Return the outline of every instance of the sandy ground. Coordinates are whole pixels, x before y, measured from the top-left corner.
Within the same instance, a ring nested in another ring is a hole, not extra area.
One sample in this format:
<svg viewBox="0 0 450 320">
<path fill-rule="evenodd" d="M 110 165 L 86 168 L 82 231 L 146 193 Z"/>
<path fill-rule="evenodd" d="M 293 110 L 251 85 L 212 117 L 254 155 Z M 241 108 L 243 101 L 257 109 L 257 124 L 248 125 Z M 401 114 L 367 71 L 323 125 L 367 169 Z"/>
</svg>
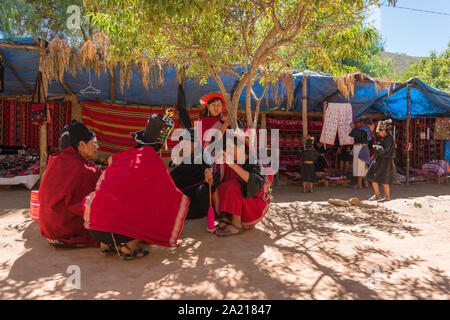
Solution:
<svg viewBox="0 0 450 320">
<path fill-rule="evenodd" d="M 151 255 L 141 260 L 124 261 L 115 256 L 101 256 L 98 249 L 55 250 L 51 248 L 40 235 L 39 224 L 29 218 L 29 190 L 18 187 L 0 189 L 0 299 L 409 299 L 450 299 L 450 185 L 420 184 L 409 186 L 394 186 L 392 191 L 393 201 L 382 204 L 378 209 L 338 208 L 325 203 L 328 198 L 348 199 L 354 195 L 366 200 L 371 194 L 369 189 L 357 190 L 341 187 L 317 188 L 315 194 L 304 194 L 296 187 L 282 182 L 274 190 L 275 200 L 269 213 L 256 229 L 235 237 L 218 238 L 205 232 L 206 219 L 186 221 L 181 237 L 181 248 L 171 249 L 147 245 Z M 67 281 L 71 274 L 66 271 L 70 265 L 79 266 L 81 273 L 81 289 L 73 289 Z"/>
</svg>

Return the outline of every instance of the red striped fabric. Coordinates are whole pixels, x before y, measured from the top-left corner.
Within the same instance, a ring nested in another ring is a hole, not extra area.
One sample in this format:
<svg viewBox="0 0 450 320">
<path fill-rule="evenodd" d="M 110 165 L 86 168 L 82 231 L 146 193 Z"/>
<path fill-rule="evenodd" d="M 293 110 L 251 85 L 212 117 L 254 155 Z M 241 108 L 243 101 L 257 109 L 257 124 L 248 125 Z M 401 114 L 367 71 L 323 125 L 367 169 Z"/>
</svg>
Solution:
<svg viewBox="0 0 450 320">
<path fill-rule="evenodd" d="M 82 110 L 82 119 L 84 124 L 96 133 L 99 146 L 99 150 L 111 153 L 116 153 L 120 151 L 132 148 L 136 146 L 136 142 L 131 138 L 130 133 L 144 129 L 146 125 L 149 115 L 155 113 L 165 113 L 164 109 L 152 107 L 138 108 L 120 106 L 116 106 L 84 101 L 81 102 Z M 203 110 L 196 108 L 188 110 L 189 115 L 192 121 L 197 121 L 200 117 Z M 170 157 L 171 150 L 178 142 L 167 140 L 168 150 L 164 149 L 161 153 L 161 157 Z M 175 113 L 174 118 L 175 128 L 179 128 L 178 120 L 178 116 L 175 108 L 172 108 Z"/>
</svg>

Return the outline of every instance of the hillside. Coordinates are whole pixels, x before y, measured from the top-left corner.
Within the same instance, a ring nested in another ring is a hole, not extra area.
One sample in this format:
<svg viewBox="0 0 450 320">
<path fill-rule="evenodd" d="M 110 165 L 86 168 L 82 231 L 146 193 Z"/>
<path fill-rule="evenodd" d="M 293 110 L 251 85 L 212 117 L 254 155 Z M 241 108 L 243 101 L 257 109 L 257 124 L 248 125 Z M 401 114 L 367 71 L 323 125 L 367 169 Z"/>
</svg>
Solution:
<svg viewBox="0 0 450 320">
<path fill-rule="evenodd" d="M 422 58 L 421 57 L 417 57 L 409 56 L 404 54 L 400 54 L 387 52 L 381 52 L 381 57 L 383 60 L 387 59 L 391 59 L 392 61 L 392 66 L 394 70 L 397 75 L 401 75 L 402 72 L 407 69 L 411 63 L 418 61 Z"/>
</svg>

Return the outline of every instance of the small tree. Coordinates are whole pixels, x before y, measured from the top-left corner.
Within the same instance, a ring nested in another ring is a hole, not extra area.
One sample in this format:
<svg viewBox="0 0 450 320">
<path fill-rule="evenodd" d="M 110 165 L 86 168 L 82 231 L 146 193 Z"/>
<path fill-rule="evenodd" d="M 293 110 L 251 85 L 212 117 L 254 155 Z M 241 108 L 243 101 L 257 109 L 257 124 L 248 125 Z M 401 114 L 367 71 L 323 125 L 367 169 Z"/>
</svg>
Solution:
<svg viewBox="0 0 450 320">
<path fill-rule="evenodd" d="M 447 49 L 441 53 L 432 52 L 429 57 L 423 58 L 417 62 L 411 64 L 408 69 L 403 72 L 401 76 L 401 81 L 405 81 L 414 77 L 418 77 L 428 84 L 436 88 L 450 93 L 450 41 Z"/>
<path fill-rule="evenodd" d="M 111 43 L 108 54 L 113 61 L 129 64 L 138 61 L 160 64 L 167 63 L 174 65 L 179 69 L 186 67 L 186 76 L 198 78 L 203 83 L 210 75 L 214 78 L 225 98 L 233 126 L 235 126 L 239 99 L 245 88 L 250 88 L 256 80 L 266 86 L 285 78 L 285 90 L 292 81 L 285 74 L 286 70 L 292 71 L 295 63 L 299 61 L 306 67 L 325 70 L 335 74 L 342 74 L 356 69 L 344 65 L 341 59 L 355 57 L 365 48 L 378 38 L 374 29 L 363 26 L 364 11 L 371 5 L 380 4 L 378 0 L 224 0 L 163 0 L 157 1 L 135 0 L 85 0 L 84 4 L 96 28 L 107 34 Z M 220 76 L 224 74 L 236 75 L 240 78 L 231 97 L 228 93 Z M 247 118 L 249 113 L 249 103 L 251 99 L 251 91 L 247 89 Z M 292 91 L 288 90 L 288 102 L 292 101 Z"/>
</svg>

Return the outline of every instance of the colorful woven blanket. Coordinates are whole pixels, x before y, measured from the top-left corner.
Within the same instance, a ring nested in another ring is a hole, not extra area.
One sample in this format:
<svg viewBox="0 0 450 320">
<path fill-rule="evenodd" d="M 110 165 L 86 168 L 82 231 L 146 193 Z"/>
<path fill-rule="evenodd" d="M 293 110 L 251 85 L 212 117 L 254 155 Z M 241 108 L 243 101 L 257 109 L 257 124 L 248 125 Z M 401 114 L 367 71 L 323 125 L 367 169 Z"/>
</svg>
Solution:
<svg viewBox="0 0 450 320">
<path fill-rule="evenodd" d="M 136 142 L 131 138 L 130 133 L 144 129 L 146 125 L 149 115 L 153 113 L 165 113 L 165 109 L 145 108 L 133 108 L 129 107 L 108 105 L 85 101 L 81 101 L 82 111 L 82 122 L 96 133 L 99 145 L 99 149 L 102 151 L 113 153 L 132 148 L 136 146 Z M 170 157 L 172 148 L 179 142 L 168 139 L 168 150 L 162 149 L 161 157 Z M 188 110 L 192 123 L 199 119 L 202 111 L 199 109 Z M 175 128 L 179 128 L 177 112 L 174 107 L 175 114 Z"/>
<path fill-rule="evenodd" d="M 425 163 L 422 167 L 422 171 L 432 172 L 439 176 L 443 176 L 444 174 L 448 174 L 450 171 L 450 166 L 448 162 L 444 160 L 439 160 L 441 161 L 432 161 L 428 163 Z"/>
</svg>

